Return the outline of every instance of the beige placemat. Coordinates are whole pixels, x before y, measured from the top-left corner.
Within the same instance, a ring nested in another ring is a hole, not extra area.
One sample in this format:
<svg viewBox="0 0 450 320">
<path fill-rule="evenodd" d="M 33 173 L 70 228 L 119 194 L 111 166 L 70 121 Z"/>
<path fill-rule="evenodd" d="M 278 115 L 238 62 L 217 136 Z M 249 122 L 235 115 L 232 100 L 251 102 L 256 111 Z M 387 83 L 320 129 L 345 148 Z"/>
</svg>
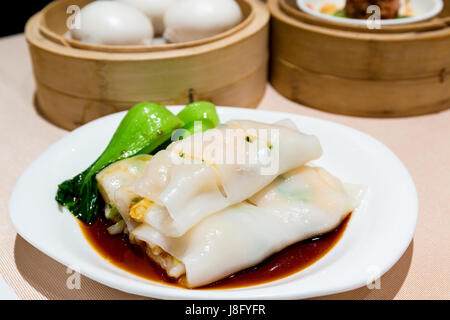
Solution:
<svg viewBox="0 0 450 320">
<path fill-rule="evenodd" d="M 450 120 L 450 110 L 438 114 L 400 119 L 366 119 L 329 114 L 301 106 L 282 97 L 268 85 L 266 94 L 258 109 L 284 111 L 327 119 L 347 125 L 369 134 L 383 142 L 397 154 L 411 173 L 418 191 L 420 204 L 420 215 L 414 240 L 398 263 L 381 279 L 381 290 L 371 290 L 364 288 L 324 298 L 350 299 L 450 299 L 450 232 Z M 68 275 L 65 267 L 40 252 L 16 234 L 8 218 L 8 200 L 16 181 L 27 166 L 50 145 L 68 133 L 46 121 L 38 115 L 34 107 L 34 83 L 27 49 L 23 35 L 0 39 L 0 145 L 2 149 L 0 153 L 1 182 L 0 187 L 0 274 L 21 299 L 138 299 L 142 298 L 109 288 L 84 277 L 81 278 L 81 289 L 69 290 L 66 285 Z"/>
</svg>

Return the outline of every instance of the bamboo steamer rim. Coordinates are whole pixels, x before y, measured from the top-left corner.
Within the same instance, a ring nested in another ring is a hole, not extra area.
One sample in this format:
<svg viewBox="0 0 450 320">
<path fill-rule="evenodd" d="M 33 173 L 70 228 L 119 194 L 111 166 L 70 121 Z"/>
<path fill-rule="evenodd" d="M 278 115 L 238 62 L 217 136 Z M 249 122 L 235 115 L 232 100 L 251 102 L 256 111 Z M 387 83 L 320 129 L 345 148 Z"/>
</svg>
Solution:
<svg viewBox="0 0 450 320">
<path fill-rule="evenodd" d="M 62 35 L 57 33 L 47 26 L 46 17 L 51 14 L 53 10 L 59 9 L 59 7 L 67 7 L 77 1 L 79 6 L 81 8 L 95 0 L 57 0 L 52 2 L 42 9 L 42 14 L 40 17 L 40 31 L 47 37 L 52 40 L 60 43 L 66 46 L 76 48 L 102 52 L 133 53 L 145 52 L 164 51 L 181 48 L 191 47 L 212 42 L 230 35 L 247 26 L 254 17 L 254 11 L 246 0 L 236 0 L 242 11 L 243 12 L 250 10 L 249 14 L 237 25 L 232 28 L 214 36 L 194 41 L 185 42 L 160 45 L 102 45 L 86 43 L 75 39 L 66 38 Z"/>
<path fill-rule="evenodd" d="M 135 61 L 153 59 L 168 59 L 200 54 L 206 52 L 219 49 L 244 40 L 249 37 L 262 28 L 267 25 L 270 15 L 264 4 L 257 1 L 249 0 L 236 0 L 240 5 L 244 4 L 249 6 L 250 11 L 247 17 L 237 26 L 218 35 L 201 40 L 177 44 L 173 44 L 154 46 L 121 46 L 116 52 L 108 51 L 88 50 L 84 48 L 72 47 L 69 44 L 68 39 L 52 31 L 50 33 L 42 27 L 43 15 L 47 12 L 47 8 L 67 2 L 73 4 L 75 0 L 59 0 L 53 2 L 30 18 L 26 24 L 25 29 L 25 33 L 27 41 L 43 50 L 59 55 L 80 59 L 93 60 L 118 61 Z M 159 47 L 155 50 L 139 51 L 123 51 L 124 47 L 130 48 L 135 47 L 146 48 Z M 113 47 L 101 45 L 92 45 L 98 47 Z"/>
<path fill-rule="evenodd" d="M 395 33 L 418 32 L 441 29 L 449 26 L 450 22 L 450 16 L 442 17 L 438 16 L 422 21 L 415 23 L 385 26 L 381 29 L 369 30 L 364 26 L 347 23 L 339 23 L 314 16 L 307 13 L 298 8 L 296 4 L 296 0 L 279 0 L 280 9 L 289 16 L 295 19 L 316 25 L 330 27 L 342 30 L 348 30 L 360 32 L 385 33 Z"/>
<path fill-rule="evenodd" d="M 386 33 L 374 33 L 351 31 L 344 30 L 310 24 L 296 19 L 283 12 L 279 4 L 279 0 L 268 0 L 267 3 L 269 10 L 273 17 L 289 25 L 311 32 L 327 36 L 338 38 L 343 38 L 353 40 L 387 42 L 414 41 L 436 39 L 448 37 L 450 36 L 450 28 L 445 28 L 438 30 L 425 31 L 420 33 L 414 32 L 406 32 L 398 34 Z"/>
</svg>

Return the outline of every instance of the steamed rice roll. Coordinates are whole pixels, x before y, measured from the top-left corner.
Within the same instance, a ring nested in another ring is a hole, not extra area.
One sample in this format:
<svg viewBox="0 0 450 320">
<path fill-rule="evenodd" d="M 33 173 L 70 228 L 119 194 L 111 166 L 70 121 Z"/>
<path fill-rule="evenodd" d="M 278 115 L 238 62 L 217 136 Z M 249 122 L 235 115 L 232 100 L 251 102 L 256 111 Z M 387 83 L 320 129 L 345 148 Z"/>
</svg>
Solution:
<svg viewBox="0 0 450 320">
<path fill-rule="evenodd" d="M 361 194 L 359 187 L 348 188 L 337 179 L 323 169 L 304 166 L 279 177 L 267 187 L 253 196 L 250 200 L 236 204 L 206 218 L 181 237 L 168 237 L 146 223 L 141 224 L 131 234 L 132 239 L 137 242 L 142 241 L 146 243 L 149 251 L 163 254 L 167 262 L 162 265 L 170 277 L 179 278 L 186 287 L 199 287 L 213 282 L 259 263 L 271 255 L 299 241 L 330 231 L 336 227 L 358 206 Z"/>
<path fill-rule="evenodd" d="M 238 120 L 234 120 L 204 133 L 195 134 L 183 140 L 172 143 L 167 149 L 159 152 L 148 163 L 145 173 L 130 188 L 144 200 L 130 211 L 130 215 L 141 222 L 145 222 L 167 236 L 179 237 L 204 218 L 227 207 L 247 199 L 272 182 L 278 175 L 293 169 L 319 157 L 322 152 L 320 144 L 316 137 L 304 134 L 295 129 L 280 125 Z M 234 155 L 230 162 L 226 159 L 229 154 Z M 147 210 L 147 214 L 140 213 Z"/>
</svg>

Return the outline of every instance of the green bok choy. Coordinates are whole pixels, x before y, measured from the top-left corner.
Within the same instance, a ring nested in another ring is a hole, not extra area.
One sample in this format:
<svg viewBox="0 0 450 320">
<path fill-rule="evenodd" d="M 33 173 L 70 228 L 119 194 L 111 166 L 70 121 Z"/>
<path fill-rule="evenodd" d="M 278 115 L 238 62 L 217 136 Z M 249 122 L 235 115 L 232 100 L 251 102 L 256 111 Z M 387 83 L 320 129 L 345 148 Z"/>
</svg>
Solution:
<svg viewBox="0 0 450 320">
<path fill-rule="evenodd" d="M 121 122 L 119 126 L 105 150 L 95 162 L 87 169 L 73 178 L 60 184 L 55 198 L 58 203 L 64 206 L 71 211 L 74 216 L 87 223 L 93 222 L 98 212 L 101 202 L 95 178 L 96 174 L 105 167 L 114 162 L 140 154 L 150 153 L 171 137 L 172 131 L 183 126 L 183 121 L 181 120 L 162 105 L 154 103 L 142 102 L 131 108 Z"/>
<path fill-rule="evenodd" d="M 95 177 L 97 173 L 107 166 L 117 161 L 140 154 L 154 153 L 170 144 L 173 131 L 179 128 L 184 128 L 187 136 L 198 131 L 198 126 L 194 126 L 195 121 L 202 121 L 201 131 L 205 131 L 219 125 L 219 119 L 214 104 L 207 102 L 195 102 L 188 105 L 176 116 L 163 106 L 156 103 L 142 102 L 130 109 L 119 125 L 107 147 L 97 160 L 83 172 L 70 179 L 65 181 L 59 185 L 55 199 L 61 205 L 67 208 L 77 218 L 87 223 L 94 222 L 102 202 Z"/>
</svg>

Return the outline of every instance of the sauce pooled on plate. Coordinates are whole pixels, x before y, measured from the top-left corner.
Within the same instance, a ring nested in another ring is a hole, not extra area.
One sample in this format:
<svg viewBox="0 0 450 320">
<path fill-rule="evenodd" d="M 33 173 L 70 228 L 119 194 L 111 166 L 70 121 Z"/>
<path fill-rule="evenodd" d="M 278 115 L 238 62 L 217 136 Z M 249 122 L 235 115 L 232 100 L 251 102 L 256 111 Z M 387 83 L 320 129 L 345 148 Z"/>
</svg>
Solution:
<svg viewBox="0 0 450 320">
<path fill-rule="evenodd" d="M 325 234 L 296 243 L 269 257 L 259 264 L 239 272 L 208 285 L 196 289 L 227 289 L 257 285 L 281 279 L 304 269 L 320 259 L 334 247 L 343 235 L 351 215 L 349 215 L 337 228 Z M 174 286 L 183 287 L 174 280 L 168 277 L 163 269 L 149 258 L 140 246 L 129 243 L 127 235 L 123 234 L 111 236 L 106 229 L 112 224 L 102 216 L 98 218 L 96 222 L 91 225 L 80 223 L 83 234 L 93 248 L 104 258 L 117 267 L 145 279 Z"/>
</svg>

